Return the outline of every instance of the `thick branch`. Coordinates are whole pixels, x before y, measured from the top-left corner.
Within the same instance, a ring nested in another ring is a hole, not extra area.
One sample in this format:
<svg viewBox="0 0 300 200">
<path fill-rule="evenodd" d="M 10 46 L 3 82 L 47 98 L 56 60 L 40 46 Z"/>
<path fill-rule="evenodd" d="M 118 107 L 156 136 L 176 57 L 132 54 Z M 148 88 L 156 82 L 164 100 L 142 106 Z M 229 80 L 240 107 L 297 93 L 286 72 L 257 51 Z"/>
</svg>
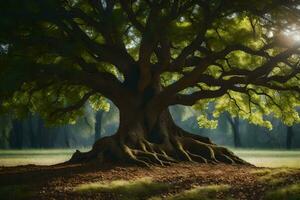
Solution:
<svg viewBox="0 0 300 200">
<path fill-rule="evenodd" d="M 227 91 L 227 87 L 221 87 L 220 89 L 216 90 L 205 90 L 193 93 L 189 95 L 185 95 L 179 94 L 175 95 L 171 100 L 170 98 L 170 105 L 175 105 L 177 104 L 190 106 L 194 105 L 197 101 L 201 99 L 216 98 L 224 95 Z"/>
<path fill-rule="evenodd" d="M 85 13 L 78 9 L 76 9 L 71 12 L 71 14 L 65 13 L 63 17 L 65 17 L 67 21 L 70 26 L 62 22 L 55 22 L 59 27 L 67 33 L 72 39 L 84 44 L 87 49 L 90 53 L 90 55 L 99 61 L 106 62 L 110 63 L 114 65 L 126 76 L 131 67 L 135 61 L 127 51 L 124 46 L 120 37 L 119 40 L 113 39 L 113 41 L 118 41 L 120 42 L 115 44 L 111 42 L 111 36 L 110 38 L 111 33 L 108 33 L 105 26 L 89 17 Z M 104 37 L 109 44 L 100 44 L 92 40 L 80 27 L 72 18 L 73 18 L 72 14 L 79 17 L 89 24 L 96 28 Z"/>
<path fill-rule="evenodd" d="M 126 90 L 123 86 L 121 82 L 113 75 L 107 72 L 96 72 L 90 73 L 82 71 L 79 71 L 73 68 L 71 70 L 67 70 L 58 64 L 56 65 L 37 65 L 36 79 L 57 79 L 63 81 L 67 81 L 71 85 L 81 85 L 90 88 L 94 91 L 99 93 L 112 100 L 117 105 L 126 104 L 126 102 L 132 100 L 129 98 L 133 96 L 130 91 Z M 119 98 L 122 96 L 128 97 L 125 99 Z"/>
<path fill-rule="evenodd" d="M 137 18 L 136 14 L 135 14 L 130 6 L 130 2 L 127 0 L 120 0 L 121 5 L 124 10 L 126 13 L 130 22 L 131 22 L 134 27 L 142 33 L 145 32 L 145 28 L 137 19 Z"/>
<path fill-rule="evenodd" d="M 79 101 L 74 104 L 71 105 L 63 108 L 59 108 L 52 112 L 50 115 L 51 118 L 55 117 L 59 117 L 64 114 L 66 113 L 70 113 L 70 112 L 78 110 L 84 106 L 84 105 L 93 94 L 95 94 L 95 92 L 93 91 L 89 91 L 91 92 L 87 92 Z"/>
</svg>

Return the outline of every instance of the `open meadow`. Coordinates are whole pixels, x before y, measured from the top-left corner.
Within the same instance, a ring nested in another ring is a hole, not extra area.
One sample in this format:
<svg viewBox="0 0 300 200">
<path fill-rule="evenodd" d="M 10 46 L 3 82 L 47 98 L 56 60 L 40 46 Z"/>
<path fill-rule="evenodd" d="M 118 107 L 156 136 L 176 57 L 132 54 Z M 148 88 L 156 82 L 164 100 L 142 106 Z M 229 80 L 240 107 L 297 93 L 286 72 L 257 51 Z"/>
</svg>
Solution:
<svg viewBox="0 0 300 200">
<path fill-rule="evenodd" d="M 26 150 L 0 150 L 0 166 L 12 166 L 33 164 L 38 165 L 51 165 L 61 163 L 67 161 L 75 151 L 75 149 L 44 149 Z M 230 149 L 235 153 L 242 158 L 248 162 L 258 167 L 279 167 L 300 168 L 300 150 L 293 151 L 281 150 L 266 150 L 244 149 Z M 88 151 L 88 149 L 81 149 L 81 151 Z"/>
</svg>

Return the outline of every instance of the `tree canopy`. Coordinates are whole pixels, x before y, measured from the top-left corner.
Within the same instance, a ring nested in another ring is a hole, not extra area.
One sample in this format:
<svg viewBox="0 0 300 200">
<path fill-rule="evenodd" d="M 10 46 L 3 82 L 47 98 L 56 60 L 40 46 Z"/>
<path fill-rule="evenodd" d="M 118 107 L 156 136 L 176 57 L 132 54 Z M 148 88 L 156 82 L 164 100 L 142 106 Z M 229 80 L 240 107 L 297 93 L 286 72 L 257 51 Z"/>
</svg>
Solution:
<svg viewBox="0 0 300 200">
<path fill-rule="evenodd" d="M 73 122 L 82 111 L 82 107 L 87 101 L 96 109 L 109 109 L 104 97 L 111 100 L 118 106 L 129 104 L 141 94 L 143 99 L 149 99 L 149 107 L 156 107 L 160 110 L 174 104 L 188 105 L 203 111 L 199 119 L 199 125 L 214 127 L 216 122 L 212 120 L 225 111 L 257 124 L 271 128 L 271 123 L 263 116 L 272 115 L 281 119 L 289 125 L 300 121 L 299 115 L 296 110 L 300 103 L 300 82 L 299 78 L 300 66 L 300 0 L 271 0 L 265 1 L 245 0 L 91 0 L 12 0 L 0 3 L 0 11 L 0 88 L 1 112 L 12 110 L 19 114 L 25 113 L 29 111 L 39 113 L 51 122 Z M 162 90 L 151 97 L 149 87 L 155 82 L 161 82 Z"/>
</svg>

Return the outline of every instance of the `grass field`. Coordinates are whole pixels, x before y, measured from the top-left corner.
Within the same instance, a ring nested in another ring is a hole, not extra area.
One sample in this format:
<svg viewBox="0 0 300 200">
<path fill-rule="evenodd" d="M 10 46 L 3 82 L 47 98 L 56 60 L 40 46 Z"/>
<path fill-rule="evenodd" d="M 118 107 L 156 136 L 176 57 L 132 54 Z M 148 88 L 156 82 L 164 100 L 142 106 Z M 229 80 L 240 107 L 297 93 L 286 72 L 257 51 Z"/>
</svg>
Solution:
<svg viewBox="0 0 300 200">
<path fill-rule="evenodd" d="M 248 162 L 260 167 L 285 167 L 296 168 L 300 168 L 300 150 L 295 151 L 279 150 L 264 150 L 244 149 L 239 149 L 237 150 L 233 150 L 236 154 Z"/>
<path fill-rule="evenodd" d="M 75 150 L 73 149 L 25 149 L 21 150 L 0 150 L 0 166 L 9 166 L 26 165 L 30 164 L 43 165 L 50 165 L 59 163 L 64 162 L 70 158 L 72 154 Z"/>
<path fill-rule="evenodd" d="M 48 165 L 55 164 L 66 161 L 70 158 L 75 149 L 42 149 L 40 150 L 0 150 L 0 166 L 11 166 L 32 164 L 43 165 Z M 296 151 L 270 150 L 264 150 L 242 149 L 232 149 L 237 155 L 249 162 L 257 166 L 264 167 L 283 167 L 300 168 L 300 150 Z M 82 150 L 86 151 L 87 149 Z"/>
</svg>

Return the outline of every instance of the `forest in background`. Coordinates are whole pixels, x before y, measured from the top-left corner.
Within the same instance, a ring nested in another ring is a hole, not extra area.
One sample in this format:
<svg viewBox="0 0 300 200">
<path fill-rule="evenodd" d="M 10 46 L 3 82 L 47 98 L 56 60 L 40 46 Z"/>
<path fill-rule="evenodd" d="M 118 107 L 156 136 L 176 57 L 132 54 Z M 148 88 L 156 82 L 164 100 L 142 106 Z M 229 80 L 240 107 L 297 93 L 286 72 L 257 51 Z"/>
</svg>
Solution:
<svg viewBox="0 0 300 200">
<path fill-rule="evenodd" d="M 47 126 L 41 118 L 35 114 L 22 119 L 15 119 L 10 115 L 6 115 L 0 116 L 0 149 L 13 149 L 36 148 L 87 148 L 91 147 L 95 140 L 105 136 L 111 135 L 115 133 L 118 127 L 119 121 L 119 111 L 112 103 L 108 112 L 103 111 L 93 112 L 89 105 L 85 105 L 85 111 L 83 116 L 79 118 L 76 124 L 72 124 L 56 126 Z M 196 134 L 209 137 L 214 142 L 220 145 L 239 148 L 294 149 L 300 148 L 300 135 L 296 133 L 300 132 L 300 125 L 297 124 L 291 127 L 285 125 L 277 119 L 271 119 L 273 126 L 272 130 L 252 124 L 237 117 L 233 118 L 227 113 L 223 113 L 219 119 L 217 128 L 213 129 L 199 127 L 197 119 L 198 113 L 190 107 L 182 106 L 173 106 L 169 108 L 173 118 L 178 125 L 184 129 Z"/>
</svg>

